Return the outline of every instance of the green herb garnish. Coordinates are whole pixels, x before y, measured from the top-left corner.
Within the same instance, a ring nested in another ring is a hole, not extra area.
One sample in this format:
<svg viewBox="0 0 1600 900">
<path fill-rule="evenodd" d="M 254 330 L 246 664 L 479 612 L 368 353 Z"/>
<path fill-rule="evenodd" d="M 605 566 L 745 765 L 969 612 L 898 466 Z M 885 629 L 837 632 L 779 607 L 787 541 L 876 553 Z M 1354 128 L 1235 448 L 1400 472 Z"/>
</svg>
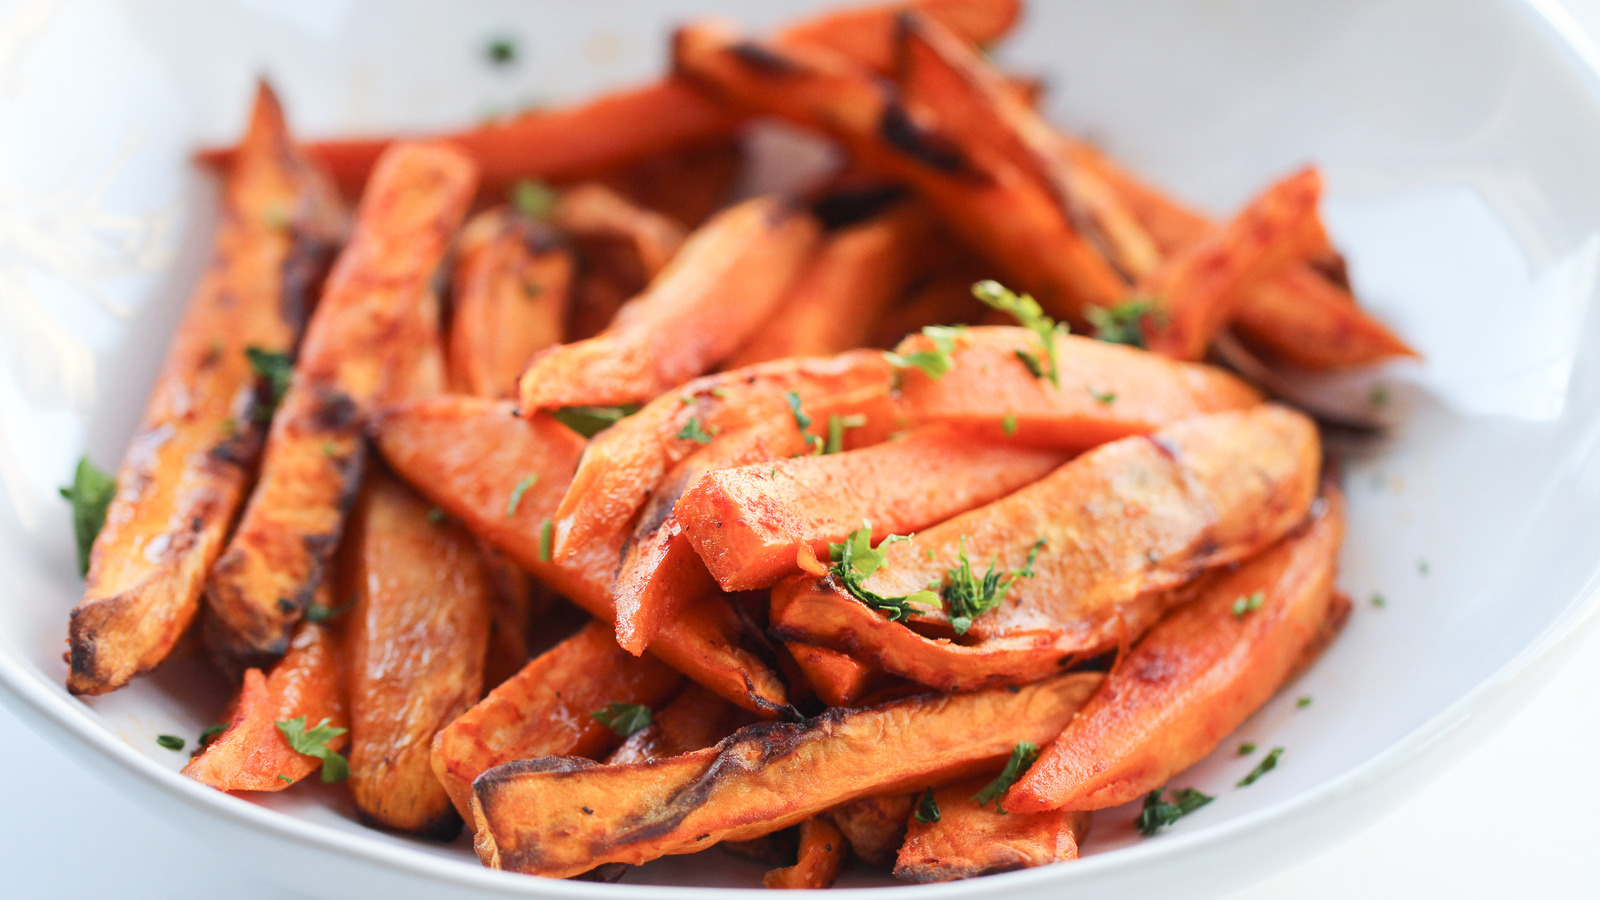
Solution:
<svg viewBox="0 0 1600 900">
<path fill-rule="evenodd" d="M 553 521 L 545 518 L 541 524 L 539 533 L 538 554 L 540 560 L 546 562 L 551 561 L 551 549 L 552 543 Z"/>
<path fill-rule="evenodd" d="M 1172 825 L 1179 819 L 1216 799 L 1193 788 L 1170 791 L 1171 801 L 1161 800 L 1162 789 L 1158 788 L 1146 796 L 1140 813 L 1135 824 L 1141 834 L 1146 837 L 1153 836 L 1162 828 Z"/>
<path fill-rule="evenodd" d="M 253 372 L 266 388 L 269 400 L 268 405 L 255 411 L 254 417 L 257 422 L 269 422 L 289 388 L 293 372 L 293 360 L 288 353 L 266 350 L 257 346 L 246 346 L 245 352 Z"/>
<path fill-rule="evenodd" d="M 84 456 L 78 461 L 71 486 L 59 488 L 59 494 L 70 502 L 72 509 L 72 517 L 80 575 L 87 575 L 93 545 L 105 522 L 107 509 L 115 496 L 116 486 L 114 478 L 96 467 Z"/>
<path fill-rule="evenodd" d="M 609 407 L 583 406 L 566 407 L 554 410 L 552 414 L 557 420 L 586 438 L 590 438 L 624 418 L 638 411 L 639 405 L 634 404 L 625 406 Z"/>
<path fill-rule="evenodd" d="M 1032 546 L 1025 567 L 1009 572 L 996 571 L 996 560 L 992 559 L 983 577 L 975 576 L 965 549 L 965 538 L 962 537 L 957 565 L 947 570 L 941 591 L 953 631 L 963 635 L 970 629 L 973 619 L 998 606 L 1015 580 L 1022 577 L 1033 577 L 1033 563 L 1046 540 L 1042 537 Z"/>
<path fill-rule="evenodd" d="M 1007 814 L 1000 801 L 1007 790 L 1020 778 L 1039 756 L 1039 748 L 1031 742 L 1023 741 L 1016 745 L 1002 772 L 997 777 L 970 799 L 982 808 L 993 800 L 997 814 Z"/>
<path fill-rule="evenodd" d="M 1374 593 L 1370 599 L 1371 604 L 1377 608 L 1385 608 L 1387 604 L 1385 596 L 1380 593 Z"/>
<path fill-rule="evenodd" d="M 1233 603 L 1231 608 L 1233 615 L 1237 618 L 1242 618 L 1248 613 L 1259 609 L 1264 604 L 1264 596 L 1262 592 L 1258 591 L 1246 596 L 1240 596 Z"/>
<path fill-rule="evenodd" d="M 1311 696 L 1307 695 L 1298 698 L 1296 702 L 1296 709 L 1303 709 L 1312 705 L 1313 699 Z"/>
<path fill-rule="evenodd" d="M 1015 434 L 1017 427 L 1017 417 L 1013 414 L 1007 414 L 1002 418 L 1001 425 L 1002 431 L 1005 436 L 1009 437 Z"/>
<path fill-rule="evenodd" d="M 650 725 L 652 720 L 652 710 L 646 705 L 615 702 L 611 702 L 603 709 L 590 713 L 591 717 L 620 736 L 626 738 L 642 730 Z"/>
<path fill-rule="evenodd" d="M 1108 405 L 1116 401 L 1117 395 L 1115 392 L 1106 392 L 1098 391 L 1091 387 L 1086 387 L 1086 392 L 1096 401 L 1102 404 Z"/>
<path fill-rule="evenodd" d="M 228 729 L 229 724 L 223 723 L 218 723 L 206 727 L 200 733 L 197 739 L 197 743 L 202 747 L 207 746 L 218 736 Z"/>
<path fill-rule="evenodd" d="M 307 606 L 305 612 L 305 618 L 314 623 L 325 623 L 346 613 L 353 607 L 355 601 L 351 600 L 339 606 L 328 606 L 317 603 L 312 603 Z"/>
<path fill-rule="evenodd" d="M 676 438 L 692 440 L 702 444 L 710 444 L 713 439 L 713 435 L 705 430 L 698 417 L 691 416 L 678 432 Z"/>
<path fill-rule="evenodd" d="M 833 564 L 830 570 L 850 594 L 871 608 L 886 612 L 890 621 L 905 621 L 912 615 L 921 612 L 916 606 L 935 607 L 939 602 L 939 596 L 928 589 L 903 596 L 891 597 L 878 594 L 866 588 L 863 582 L 883 566 L 886 547 L 897 541 L 909 541 L 911 536 L 891 536 L 882 541 L 876 549 L 871 546 L 871 524 L 864 521 L 862 528 L 850 533 L 843 544 L 829 543 L 830 556 Z"/>
<path fill-rule="evenodd" d="M 428 509 L 426 515 L 427 521 L 431 524 L 438 525 L 443 523 L 446 519 L 446 513 L 439 507 L 435 506 Z"/>
<path fill-rule="evenodd" d="M 1280 757 L 1284 751 L 1284 747 L 1274 747 L 1252 771 L 1235 785 L 1240 788 L 1248 786 L 1254 783 L 1263 775 L 1275 768 Z"/>
<path fill-rule="evenodd" d="M 1039 357 L 1019 349 L 1016 354 L 1036 377 L 1048 377 L 1053 385 L 1059 388 L 1059 363 L 1056 339 L 1069 333 L 1066 323 L 1058 323 L 1044 314 L 1036 300 L 1027 294 L 1018 295 L 993 280 L 984 280 L 973 285 L 972 290 L 975 297 L 991 307 L 1013 315 L 1022 326 L 1034 332 L 1042 344 L 1043 356 L 1048 362 L 1047 372 Z"/>
<path fill-rule="evenodd" d="M 539 476 L 535 473 L 527 476 L 519 481 L 512 490 L 509 496 L 505 513 L 505 517 L 509 519 L 514 517 L 526 491 L 536 483 Z"/>
<path fill-rule="evenodd" d="M 1257 749 L 1257 745 L 1252 742 L 1247 742 L 1239 745 L 1238 750 L 1238 755 L 1243 756 L 1250 755 Z"/>
<path fill-rule="evenodd" d="M 797 392 L 791 391 L 786 393 L 785 398 L 798 429 L 804 438 L 808 449 L 815 453 L 820 453 L 823 448 L 823 439 L 808 432 L 812 422 L 812 418 L 802 410 L 801 400 Z"/>
<path fill-rule="evenodd" d="M 1153 297 L 1133 297 L 1110 308 L 1088 307 L 1086 316 L 1095 330 L 1095 337 L 1101 341 L 1138 347 L 1146 346 L 1144 327 L 1148 318 L 1158 314 L 1159 304 Z"/>
<path fill-rule="evenodd" d="M 863 427 L 867 422 L 865 415 L 859 414 L 851 415 L 830 415 L 828 422 L 828 436 L 822 452 L 825 455 L 838 453 L 842 451 L 845 430 Z"/>
<path fill-rule="evenodd" d="M 965 329 L 959 326 L 945 326 L 932 325 L 922 328 L 922 334 L 928 338 L 935 347 L 931 350 L 922 350 L 904 356 L 891 352 L 884 353 L 890 363 L 897 368 L 917 368 L 933 379 L 939 379 L 950 370 L 953 364 L 952 359 L 956 339 L 964 334 Z"/>
<path fill-rule="evenodd" d="M 157 735 L 155 740 L 158 745 L 171 751 L 181 751 L 184 747 L 186 743 L 185 739 L 178 736 L 167 734 Z"/>
<path fill-rule="evenodd" d="M 553 215 L 559 200 L 559 195 L 551 188 L 542 182 L 523 178 L 512 185 L 510 196 L 511 204 L 519 213 L 536 220 L 545 220 Z"/>
<path fill-rule="evenodd" d="M 332 726 L 330 718 L 324 717 L 315 727 L 307 728 L 307 717 L 303 715 L 293 719 L 277 721 L 275 725 L 294 751 L 302 755 L 319 758 L 322 762 L 321 769 L 321 780 L 326 784 L 345 780 L 349 773 L 348 760 L 327 745 L 337 737 L 346 733 L 348 729 Z"/>
<path fill-rule="evenodd" d="M 501 36 L 490 39 L 485 48 L 485 53 L 489 62 L 498 66 L 508 65 L 516 61 L 518 53 L 516 42 L 512 38 L 505 36 Z"/>
<path fill-rule="evenodd" d="M 921 824 L 930 824 L 938 822 L 941 817 L 940 810 L 935 798 L 933 789 L 929 786 L 920 798 L 913 814 L 915 821 Z"/>
</svg>

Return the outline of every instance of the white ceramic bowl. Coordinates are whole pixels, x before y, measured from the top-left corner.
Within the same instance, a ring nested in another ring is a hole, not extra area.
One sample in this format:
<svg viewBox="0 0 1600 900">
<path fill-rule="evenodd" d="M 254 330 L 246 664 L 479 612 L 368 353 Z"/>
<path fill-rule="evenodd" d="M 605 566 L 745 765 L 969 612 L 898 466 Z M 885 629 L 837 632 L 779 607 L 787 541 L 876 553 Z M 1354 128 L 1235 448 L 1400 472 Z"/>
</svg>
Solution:
<svg viewBox="0 0 1600 900">
<path fill-rule="evenodd" d="M 1231 742 L 1183 778 L 1219 799 L 1155 839 L 1136 838 L 1128 808 L 1099 815 L 1086 860 L 965 883 L 890 889 L 926 898 L 980 895 L 1109 897 L 1204 896 L 1257 879 L 1368 823 L 1517 707 L 1595 609 L 1600 557 L 1600 326 L 1594 315 L 1600 241 L 1600 87 L 1585 51 L 1545 6 L 1502 0 L 1348 0 L 1314 4 L 1251 0 L 1037 1 L 1004 58 L 1051 77 L 1050 114 L 1201 205 L 1226 212 L 1275 174 L 1314 160 L 1328 175 L 1327 222 L 1351 261 L 1359 295 L 1427 354 L 1428 363 L 1331 381 L 1324 389 L 1362 398 L 1381 381 L 1404 423 L 1384 447 L 1346 462 L 1352 517 L 1342 582 L 1359 607 L 1348 630 L 1315 669 L 1246 724 L 1239 739 L 1288 748 L 1278 769 L 1247 790 L 1231 787 L 1255 760 L 1234 757 Z M 125 691 L 84 703 L 62 690 L 65 619 L 78 594 L 67 512 L 55 493 L 81 451 L 111 467 L 135 424 L 172 324 L 206 257 L 216 186 L 185 162 L 190 148 L 237 133 L 256 73 L 271 75 L 302 135 L 457 124 L 528 99 L 567 99 L 657 71 L 668 25 L 692 10 L 742 15 L 761 26 L 818 3 L 703 0 L 451 3 L 320 0 L 17 0 L 0 4 L 0 675 L 1 695 L 57 744 L 196 835 L 205 851 L 317 896 L 564 897 L 627 900 L 703 899 L 706 885 L 753 886 L 758 869 L 719 854 L 662 861 L 614 886 L 527 878 L 479 869 L 463 842 L 440 848 L 359 827 L 340 792 L 309 785 L 257 802 L 220 794 L 177 775 L 183 756 L 158 748 L 156 733 L 197 734 L 227 700 L 195 659 L 181 657 Z M 524 58 L 509 69 L 485 64 L 484 43 L 500 33 L 518 37 Z"/>
</svg>

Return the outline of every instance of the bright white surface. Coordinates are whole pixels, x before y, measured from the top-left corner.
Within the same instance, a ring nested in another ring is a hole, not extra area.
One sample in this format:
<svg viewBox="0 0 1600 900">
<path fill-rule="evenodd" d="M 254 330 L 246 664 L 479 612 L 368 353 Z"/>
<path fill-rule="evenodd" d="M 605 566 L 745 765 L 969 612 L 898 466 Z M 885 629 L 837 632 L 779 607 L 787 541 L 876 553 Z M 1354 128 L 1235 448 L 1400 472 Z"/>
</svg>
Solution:
<svg viewBox="0 0 1600 900">
<path fill-rule="evenodd" d="M 1367 833 L 1244 895 L 1251 897 L 1318 897 L 1350 894 L 1485 897 L 1510 895 L 1519 888 L 1542 888 L 1545 896 L 1573 896 L 1598 873 L 1593 856 L 1576 845 L 1595 831 L 1586 814 L 1600 797 L 1590 756 L 1600 734 L 1600 718 L 1589 687 L 1600 677 L 1600 644 L 1593 640 L 1559 682 L 1492 742 Z M 9 775 L 0 791 L 7 814 L 0 829 L 0 860 L 7 862 L 7 895 L 44 896 L 70 884 L 72 894 L 126 897 L 169 896 L 174 890 L 224 886 L 227 896 L 292 897 L 252 882 L 195 850 L 192 841 L 119 793 L 108 790 L 0 711 L 0 763 Z M 1479 383 L 1474 391 L 1449 398 L 1459 408 L 1539 420 L 1561 404 L 1557 394 L 1547 404 L 1532 384 L 1507 394 L 1494 391 L 1495 383 Z M 1238 170 L 1219 169 L 1209 185 L 1186 180 L 1202 197 L 1229 197 L 1244 189 L 1233 181 L 1298 151 L 1282 145 Z M 1358 621 L 1363 629 L 1405 628 L 1411 619 L 1397 590 L 1388 612 L 1364 610 Z M 1337 232 L 1342 224 L 1370 236 L 1372 208 L 1358 202 L 1329 213 Z M 1357 159 L 1338 171 L 1346 184 L 1381 193 L 1383 184 L 1367 181 Z M 1280 790 L 1292 776 L 1286 771 L 1240 799 L 1251 800 L 1262 790 Z M 1285 109 L 1270 102 L 1242 116 L 1282 116 Z M 1462 227 L 1472 227 L 1479 208 L 1463 207 Z M 1472 69 L 1491 70 L 1496 59 L 1472 59 Z M 1290 747 L 1308 755 L 1316 745 L 1308 739 Z M 1494 270 L 1490 259 L 1460 261 L 1461 265 L 1477 263 Z M 81 438 L 63 433 L 62 444 L 76 444 Z M 1493 358 L 1481 357 L 1461 365 L 1493 363 Z M 148 131 L 159 137 L 161 123 L 153 120 Z M 46 454 L 38 461 L 46 465 L 61 454 Z M 1537 231 L 1540 223 L 1510 222 Z M 1392 571 L 1382 584 L 1399 581 Z M 1551 277 L 1565 277 L 1559 265 Z"/>
</svg>

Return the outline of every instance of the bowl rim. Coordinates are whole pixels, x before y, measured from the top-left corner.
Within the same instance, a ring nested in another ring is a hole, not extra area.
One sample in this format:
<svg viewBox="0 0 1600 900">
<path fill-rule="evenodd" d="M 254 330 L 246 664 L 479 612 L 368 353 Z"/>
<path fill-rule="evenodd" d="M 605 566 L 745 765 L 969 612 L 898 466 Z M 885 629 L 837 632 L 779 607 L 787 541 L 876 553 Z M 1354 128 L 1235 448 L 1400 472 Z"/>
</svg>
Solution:
<svg viewBox="0 0 1600 900">
<path fill-rule="evenodd" d="M 1195 832 L 1168 834 L 1158 843 L 1143 842 L 1107 853 L 1063 863 L 955 882 L 829 889 L 840 900 L 910 896 L 955 898 L 994 891 L 1086 882 L 1103 873 L 1166 857 L 1197 858 L 1222 847 L 1263 835 L 1276 824 L 1359 793 L 1360 788 L 1387 781 L 1378 807 L 1390 810 L 1444 770 L 1438 766 L 1403 784 L 1393 778 L 1427 751 L 1447 744 L 1458 753 L 1471 748 L 1505 725 L 1505 720 L 1474 730 L 1464 727 L 1477 711 L 1514 689 L 1541 688 L 1558 667 L 1537 665 L 1560 658 L 1600 624 L 1600 560 L 1560 615 L 1503 665 L 1450 704 L 1363 763 L 1319 785 L 1239 817 Z M 159 765 L 95 720 L 87 707 L 10 655 L 0 653 L 0 700 L 8 700 L 31 726 L 42 723 L 71 736 L 118 768 L 194 809 L 316 852 L 353 856 L 401 874 L 512 896 L 560 898 L 567 900 L 699 900 L 708 892 L 733 900 L 771 896 L 765 889 L 641 884 L 610 884 L 524 875 L 474 866 L 466 861 L 375 840 L 366 833 L 346 831 L 291 816 L 214 789 Z M 1489 0 L 1522 15 L 1533 34 L 1540 34 L 1600 110 L 1600 49 L 1558 0 Z"/>
</svg>

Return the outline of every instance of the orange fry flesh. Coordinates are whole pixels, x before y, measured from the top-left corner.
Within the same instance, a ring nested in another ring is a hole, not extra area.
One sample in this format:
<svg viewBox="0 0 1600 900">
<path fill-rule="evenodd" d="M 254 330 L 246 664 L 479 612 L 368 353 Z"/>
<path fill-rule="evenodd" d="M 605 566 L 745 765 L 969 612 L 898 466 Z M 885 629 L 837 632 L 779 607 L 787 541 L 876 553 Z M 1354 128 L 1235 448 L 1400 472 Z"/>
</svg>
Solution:
<svg viewBox="0 0 1600 900">
<path fill-rule="evenodd" d="M 686 240 L 679 252 L 640 295 L 623 306 L 607 329 L 593 338 L 554 348 L 533 361 L 519 381 L 519 403 L 523 413 L 568 406 L 619 405 L 645 401 L 705 372 L 738 349 L 765 320 L 816 246 L 818 224 L 807 214 L 777 197 L 752 199 L 716 215 Z"/>
<path fill-rule="evenodd" d="M 912 368 L 902 375 L 902 409 L 911 422 L 944 423 L 993 442 L 1081 450 L 1130 435 L 1146 433 L 1184 417 L 1247 407 L 1261 402 L 1260 394 L 1240 379 L 1215 367 L 1176 362 L 1141 350 L 1071 335 L 1056 337 L 1059 388 L 1047 377 L 1035 376 L 1018 356 L 1018 350 L 1045 360 L 1039 338 L 1027 329 L 1005 326 L 985 326 L 968 329 L 954 341 L 950 371 L 938 380 Z M 936 348 L 926 335 L 913 335 L 895 349 L 902 357 Z"/>
<path fill-rule="evenodd" d="M 896 854 L 906 834 L 907 824 L 912 812 L 914 795 L 901 792 L 860 798 L 835 807 L 825 815 L 840 829 L 849 843 L 852 854 L 870 866 L 886 870 L 892 867 Z"/>
<path fill-rule="evenodd" d="M 945 690 L 1025 682 L 1121 644 L 1147 627 L 1176 597 L 1165 595 L 1207 568 L 1248 559 L 1302 521 L 1313 499 L 1320 462 L 1320 446 L 1314 425 L 1301 414 L 1273 405 L 1188 419 L 1154 433 L 1106 444 L 995 503 L 956 517 L 887 548 L 883 567 L 865 581 L 864 588 L 887 597 L 905 596 L 945 579 L 965 552 L 974 573 L 1032 571 L 1013 579 L 998 605 L 973 619 L 961 642 L 927 636 L 872 609 L 847 592 L 836 574 L 791 576 L 773 589 L 772 635 L 837 649 L 897 675 Z M 948 634 L 948 610 L 922 605 L 908 621 L 927 632 Z"/>
<path fill-rule="evenodd" d="M 820 699 L 829 707 L 847 707 L 859 705 L 862 699 L 884 681 L 883 673 L 842 653 L 818 646 L 796 642 L 790 642 L 785 645 L 802 674 Z"/>
<path fill-rule="evenodd" d="M 321 760 L 295 752 L 276 724 L 304 717 L 307 728 L 314 728 L 326 718 L 332 727 L 348 729 L 349 724 L 338 642 L 325 626 L 311 622 L 301 623 L 287 653 L 266 676 L 257 669 L 247 670 L 229 727 L 184 766 L 183 774 L 224 791 L 279 791 L 318 771 Z M 341 750 L 349 742 L 348 734 L 339 734 L 326 744 L 331 750 Z"/>
<path fill-rule="evenodd" d="M 1215 581 L 1197 599 L 1171 612 L 1115 663 L 1101 691 L 1006 795 L 1006 809 L 1023 813 L 1053 809 L 1094 810 L 1129 802 L 1165 785 L 1170 778 L 1207 755 L 1275 693 L 1296 668 L 1328 618 L 1334 593 L 1333 582 L 1343 526 L 1342 500 L 1334 489 L 1303 530 Z M 1259 607 L 1235 612 L 1239 600 L 1262 597 Z"/>
<path fill-rule="evenodd" d="M 438 341 L 421 320 L 432 311 L 431 282 L 471 197 L 476 177 L 471 160 L 441 145 L 398 145 L 384 157 L 361 204 L 352 238 L 335 265 L 307 331 L 291 381 L 268 434 L 259 478 L 227 547 L 212 569 L 206 588 L 212 650 L 234 660 L 276 659 L 286 649 L 289 632 L 323 576 L 362 471 L 364 420 L 376 403 L 414 386 L 412 364 L 422 359 L 423 343 Z"/>
<path fill-rule="evenodd" d="M 163 367 L 117 476 L 118 488 L 93 549 L 84 594 L 71 616 L 68 688 L 73 694 L 98 694 L 115 689 L 164 660 L 195 616 L 208 572 L 220 552 L 255 469 L 270 407 L 262 406 L 247 350 L 292 354 L 320 281 L 345 230 L 344 214 L 325 174 L 311 165 L 291 141 L 277 100 L 264 83 L 258 89 L 254 113 L 222 192 L 224 210 L 212 252 L 213 259 L 172 339 Z"/>
<path fill-rule="evenodd" d="M 936 426 L 906 433 L 902 439 L 840 454 L 783 459 L 770 465 L 752 465 L 707 472 L 680 499 L 675 511 L 687 538 L 722 587 L 731 591 L 768 587 L 795 570 L 798 550 L 807 546 L 819 558 L 827 556 L 829 543 L 839 543 L 870 519 L 875 539 L 913 532 L 988 503 L 1039 478 L 1066 461 L 1065 452 L 979 443 L 952 429 Z"/>
<path fill-rule="evenodd" d="M 770 889 L 824 889 L 832 886 L 843 866 L 847 848 L 844 836 L 836 826 L 825 818 L 811 818 L 799 825 L 799 844 L 796 864 L 771 870 L 763 878 L 763 886 Z"/>
<path fill-rule="evenodd" d="M 554 757 L 509 763 L 485 773 L 474 783 L 474 811 L 479 857 L 490 867 L 563 878 L 612 862 L 636 864 L 665 855 L 693 852 L 722 841 L 752 838 L 795 824 L 848 800 L 928 783 L 940 784 L 1000 763 L 1020 741 L 1045 742 L 1058 732 L 1101 680 L 1097 673 L 1060 675 L 1018 688 L 949 695 L 923 695 L 864 710 L 833 710 L 804 723 L 761 723 L 742 729 L 712 748 L 642 764 L 603 767 L 580 759 Z"/>
<path fill-rule="evenodd" d="M 549 548 L 552 519 L 585 446 L 582 438 L 549 416 L 519 419 L 508 404 L 461 396 L 411 402 L 387 409 L 374 422 L 375 442 L 391 468 L 475 535 L 504 552 L 523 568 L 606 623 L 613 623 L 612 575 L 621 550 L 620 539 L 588 546 L 568 563 L 553 559 Z M 787 708 L 782 680 L 754 655 L 740 646 L 741 625 L 721 595 L 692 603 L 662 629 L 651 650 L 662 661 L 743 708 L 771 717 Z"/>
<path fill-rule="evenodd" d="M 617 648 L 605 623 L 593 622 L 531 662 L 436 734 L 432 742 L 431 769 L 463 817 L 469 819 L 473 779 L 487 770 L 508 761 L 543 756 L 599 757 L 617 743 L 617 735 L 590 715 L 612 703 L 661 705 L 683 682 L 678 674 L 651 657 L 635 658 Z"/>
<path fill-rule="evenodd" d="M 895 864 L 894 873 L 898 879 L 915 883 L 941 882 L 1077 859 L 1089 826 L 1088 813 L 1060 810 L 1024 813 L 1006 806 L 1003 813 L 991 805 L 979 807 L 971 798 L 985 787 L 987 780 L 981 778 L 947 786 L 933 792 L 939 819 L 926 822 L 913 818 Z"/>
</svg>

